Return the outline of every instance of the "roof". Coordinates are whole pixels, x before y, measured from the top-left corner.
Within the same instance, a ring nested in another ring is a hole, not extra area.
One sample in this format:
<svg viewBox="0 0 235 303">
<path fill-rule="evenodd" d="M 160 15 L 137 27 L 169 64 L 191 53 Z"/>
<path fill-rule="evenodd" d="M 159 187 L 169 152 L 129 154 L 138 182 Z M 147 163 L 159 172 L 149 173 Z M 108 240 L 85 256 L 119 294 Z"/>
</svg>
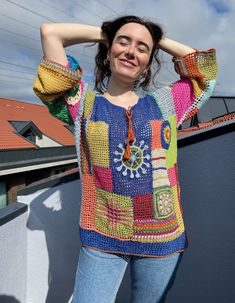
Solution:
<svg viewBox="0 0 235 303">
<path fill-rule="evenodd" d="M 0 150 L 6 149 L 37 148 L 38 147 L 17 133 L 15 128 L 9 121 L 18 121 L 25 122 L 20 125 L 24 126 L 31 122 L 39 129 L 41 133 L 53 140 L 64 146 L 70 146 L 74 145 L 74 137 L 72 133 L 66 128 L 64 123 L 53 117 L 49 112 L 46 106 L 8 99 L 0 98 Z"/>
</svg>

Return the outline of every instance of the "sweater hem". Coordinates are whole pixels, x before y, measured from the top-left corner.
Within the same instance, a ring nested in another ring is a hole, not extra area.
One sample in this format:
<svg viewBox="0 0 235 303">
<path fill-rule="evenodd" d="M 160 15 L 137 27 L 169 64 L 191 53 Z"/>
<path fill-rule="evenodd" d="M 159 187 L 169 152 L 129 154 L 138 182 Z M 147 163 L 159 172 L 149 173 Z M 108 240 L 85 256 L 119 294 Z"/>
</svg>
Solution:
<svg viewBox="0 0 235 303">
<path fill-rule="evenodd" d="M 164 258 L 184 251 L 188 246 L 188 242 L 184 231 L 179 237 L 174 240 L 166 242 L 148 243 L 129 241 L 121 241 L 121 240 L 102 235 L 95 231 L 89 230 L 84 229 L 80 227 L 80 237 L 82 245 L 93 249 L 109 253 L 140 256 L 147 257 Z"/>
</svg>

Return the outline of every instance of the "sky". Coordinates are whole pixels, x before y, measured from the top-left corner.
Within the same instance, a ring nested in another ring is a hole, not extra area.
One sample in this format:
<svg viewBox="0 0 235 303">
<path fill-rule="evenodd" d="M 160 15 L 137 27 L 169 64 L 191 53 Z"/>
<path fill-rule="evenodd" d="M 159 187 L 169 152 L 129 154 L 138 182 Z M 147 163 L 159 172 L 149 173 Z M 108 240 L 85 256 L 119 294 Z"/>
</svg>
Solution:
<svg viewBox="0 0 235 303">
<path fill-rule="evenodd" d="M 214 92 L 214 96 L 235 96 L 235 58 L 234 54 L 235 48 L 234 30 L 235 26 L 235 0 L 229 0 L 121 0 L 81 0 L 0 0 L 0 97 L 25 101 L 35 103 L 41 103 L 33 92 L 32 87 L 42 55 L 40 40 L 40 25 L 44 23 L 57 22 L 84 23 L 99 26 L 105 21 L 114 19 L 118 16 L 130 14 L 150 19 L 162 26 L 165 36 L 200 50 L 206 50 L 210 48 L 216 48 L 219 68 L 217 85 Z M 67 48 L 67 53 L 77 57 L 84 71 L 84 79 L 93 89 L 93 79 L 94 61 L 97 45 L 91 46 L 84 44 Z M 178 79 L 176 75 L 169 55 L 161 51 L 162 68 L 157 78 L 158 85 L 170 84 Z"/>
</svg>

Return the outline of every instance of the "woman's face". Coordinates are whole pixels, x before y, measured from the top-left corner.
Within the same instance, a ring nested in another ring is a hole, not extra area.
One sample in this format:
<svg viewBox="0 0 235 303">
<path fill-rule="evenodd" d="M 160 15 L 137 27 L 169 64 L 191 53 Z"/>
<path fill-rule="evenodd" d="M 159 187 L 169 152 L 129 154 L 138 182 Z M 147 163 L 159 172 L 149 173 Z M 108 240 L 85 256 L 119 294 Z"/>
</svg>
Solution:
<svg viewBox="0 0 235 303">
<path fill-rule="evenodd" d="M 152 37 L 150 33 L 146 27 L 140 24 L 136 23 L 128 23 L 123 26 L 117 31 L 115 36 L 111 47 L 108 53 L 108 58 L 110 62 L 111 77 L 115 77 L 124 82 L 129 84 L 133 84 L 140 76 L 146 74 L 149 67 L 149 62 L 153 47 L 153 42 Z"/>
</svg>

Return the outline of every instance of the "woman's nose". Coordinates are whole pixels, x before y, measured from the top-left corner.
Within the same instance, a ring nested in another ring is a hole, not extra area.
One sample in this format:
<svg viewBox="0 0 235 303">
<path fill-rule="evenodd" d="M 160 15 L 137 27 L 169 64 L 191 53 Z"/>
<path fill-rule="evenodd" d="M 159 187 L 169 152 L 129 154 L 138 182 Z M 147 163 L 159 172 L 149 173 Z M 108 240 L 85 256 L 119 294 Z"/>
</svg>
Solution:
<svg viewBox="0 0 235 303">
<path fill-rule="evenodd" d="M 135 55 L 135 49 L 134 45 L 129 45 L 129 46 L 126 51 L 126 56 L 130 57 L 134 57 Z"/>
</svg>

